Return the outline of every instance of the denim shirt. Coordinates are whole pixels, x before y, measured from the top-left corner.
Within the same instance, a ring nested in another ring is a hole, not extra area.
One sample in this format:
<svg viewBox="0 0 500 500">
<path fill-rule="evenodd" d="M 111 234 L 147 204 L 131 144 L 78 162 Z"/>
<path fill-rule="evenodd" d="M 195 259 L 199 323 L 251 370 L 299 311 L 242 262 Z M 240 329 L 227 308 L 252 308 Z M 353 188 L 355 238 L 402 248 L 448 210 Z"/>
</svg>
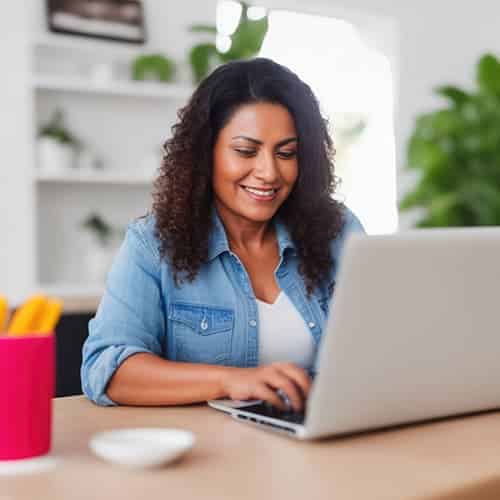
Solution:
<svg viewBox="0 0 500 500">
<path fill-rule="evenodd" d="M 82 389 L 88 398 L 101 405 L 115 405 L 106 394 L 107 385 L 117 368 L 131 355 L 142 352 L 151 353 L 173 361 L 247 367 L 256 367 L 259 363 L 259 320 L 256 300 L 247 272 L 239 259 L 230 249 L 223 224 L 214 208 L 212 231 L 210 235 L 208 261 L 202 265 L 195 280 L 176 285 L 167 260 L 160 257 L 160 246 L 155 234 L 155 218 L 149 215 L 129 225 L 125 238 L 108 274 L 105 292 L 96 315 L 89 323 L 89 336 L 84 345 L 81 371 Z M 317 348 L 326 318 L 342 248 L 349 233 L 363 230 L 359 221 L 346 207 L 343 229 L 331 243 L 331 254 L 334 262 L 324 283 L 308 298 L 303 280 L 298 271 L 299 260 L 294 245 L 284 224 L 277 219 L 275 224 L 279 249 L 280 260 L 275 272 L 277 283 L 301 314 Z"/>
</svg>

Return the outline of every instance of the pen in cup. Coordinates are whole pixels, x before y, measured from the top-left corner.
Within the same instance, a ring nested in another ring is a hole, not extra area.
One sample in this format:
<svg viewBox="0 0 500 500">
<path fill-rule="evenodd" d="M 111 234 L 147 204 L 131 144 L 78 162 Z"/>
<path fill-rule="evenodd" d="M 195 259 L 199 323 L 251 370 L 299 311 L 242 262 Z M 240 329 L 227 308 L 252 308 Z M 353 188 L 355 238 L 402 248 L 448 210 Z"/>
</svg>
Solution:
<svg viewBox="0 0 500 500">
<path fill-rule="evenodd" d="M 4 296 L 0 296 L 0 336 L 6 326 L 8 315 L 8 304 L 7 300 Z"/>
<path fill-rule="evenodd" d="M 7 337 L 20 337 L 28 335 L 47 335 L 53 332 L 58 322 L 62 312 L 62 302 L 56 299 L 47 297 L 41 294 L 37 294 L 32 296 L 14 312 L 10 322 L 6 328 Z M 0 301 L 0 333 L 5 327 L 6 319 L 8 311 L 7 301 Z"/>
</svg>

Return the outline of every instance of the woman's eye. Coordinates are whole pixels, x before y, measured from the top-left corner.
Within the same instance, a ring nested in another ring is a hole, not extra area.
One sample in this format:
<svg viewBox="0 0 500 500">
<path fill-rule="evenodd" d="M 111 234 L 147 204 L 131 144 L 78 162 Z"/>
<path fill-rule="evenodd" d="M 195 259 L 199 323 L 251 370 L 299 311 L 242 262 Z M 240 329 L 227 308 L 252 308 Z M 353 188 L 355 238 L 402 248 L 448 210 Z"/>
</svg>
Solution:
<svg viewBox="0 0 500 500">
<path fill-rule="evenodd" d="M 294 157 L 295 157 L 297 152 L 295 150 L 293 151 L 279 151 L 277 154 L 280 158 L 285 159 L 290 159 Z"/>
<path fill-rule="evenodd" d="M 241 155 L 246 157 L 250 157 L 255 155 L 256 153 L 256 151 L 252 149 L 235 148 L 235 151 L 239 153 Z"/>
</svg>

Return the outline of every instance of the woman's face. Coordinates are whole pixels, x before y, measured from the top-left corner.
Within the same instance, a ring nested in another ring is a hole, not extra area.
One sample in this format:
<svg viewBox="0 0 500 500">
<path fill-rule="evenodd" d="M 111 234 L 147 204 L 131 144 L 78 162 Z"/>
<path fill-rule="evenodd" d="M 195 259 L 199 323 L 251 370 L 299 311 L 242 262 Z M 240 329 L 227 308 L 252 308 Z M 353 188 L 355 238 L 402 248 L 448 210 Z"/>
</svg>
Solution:
<svg viewBox="0 0 500 500">
<path fill-rule="evenodd" d="M 270 220 L 291 192 L 298 175 L 298 167 L 297 154 L 298 140 L 293 118 L 285 107 L 276 104 L 264 103 L 254 103 L 241 106 L 235 111 L 226 125 L 220 132 L 214 147 L 214 166 L 212 182 L 215 196 L 215 202 L 219 212 L 232 214 L 254 222 L 262 222 Z"/>
</svg>

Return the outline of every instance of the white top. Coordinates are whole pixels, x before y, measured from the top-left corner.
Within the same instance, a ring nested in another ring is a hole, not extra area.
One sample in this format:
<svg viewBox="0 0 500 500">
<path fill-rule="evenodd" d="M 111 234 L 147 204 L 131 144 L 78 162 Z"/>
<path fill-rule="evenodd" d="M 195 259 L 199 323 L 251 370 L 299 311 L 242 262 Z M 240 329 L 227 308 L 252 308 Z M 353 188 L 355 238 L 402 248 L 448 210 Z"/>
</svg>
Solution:
<svg viewBox="0 0 500 500">
<path fill-rule="evenodd" d="M 302 317 L 282 290 L 276 300 L 272 305 L 257 299 L 259 322 L 259 364 L 263 365 L 280 361 L 292 362 L 306 369 L 311 368 L 314 362 L 315 348 L 313 337 Z"/>
</svg>

